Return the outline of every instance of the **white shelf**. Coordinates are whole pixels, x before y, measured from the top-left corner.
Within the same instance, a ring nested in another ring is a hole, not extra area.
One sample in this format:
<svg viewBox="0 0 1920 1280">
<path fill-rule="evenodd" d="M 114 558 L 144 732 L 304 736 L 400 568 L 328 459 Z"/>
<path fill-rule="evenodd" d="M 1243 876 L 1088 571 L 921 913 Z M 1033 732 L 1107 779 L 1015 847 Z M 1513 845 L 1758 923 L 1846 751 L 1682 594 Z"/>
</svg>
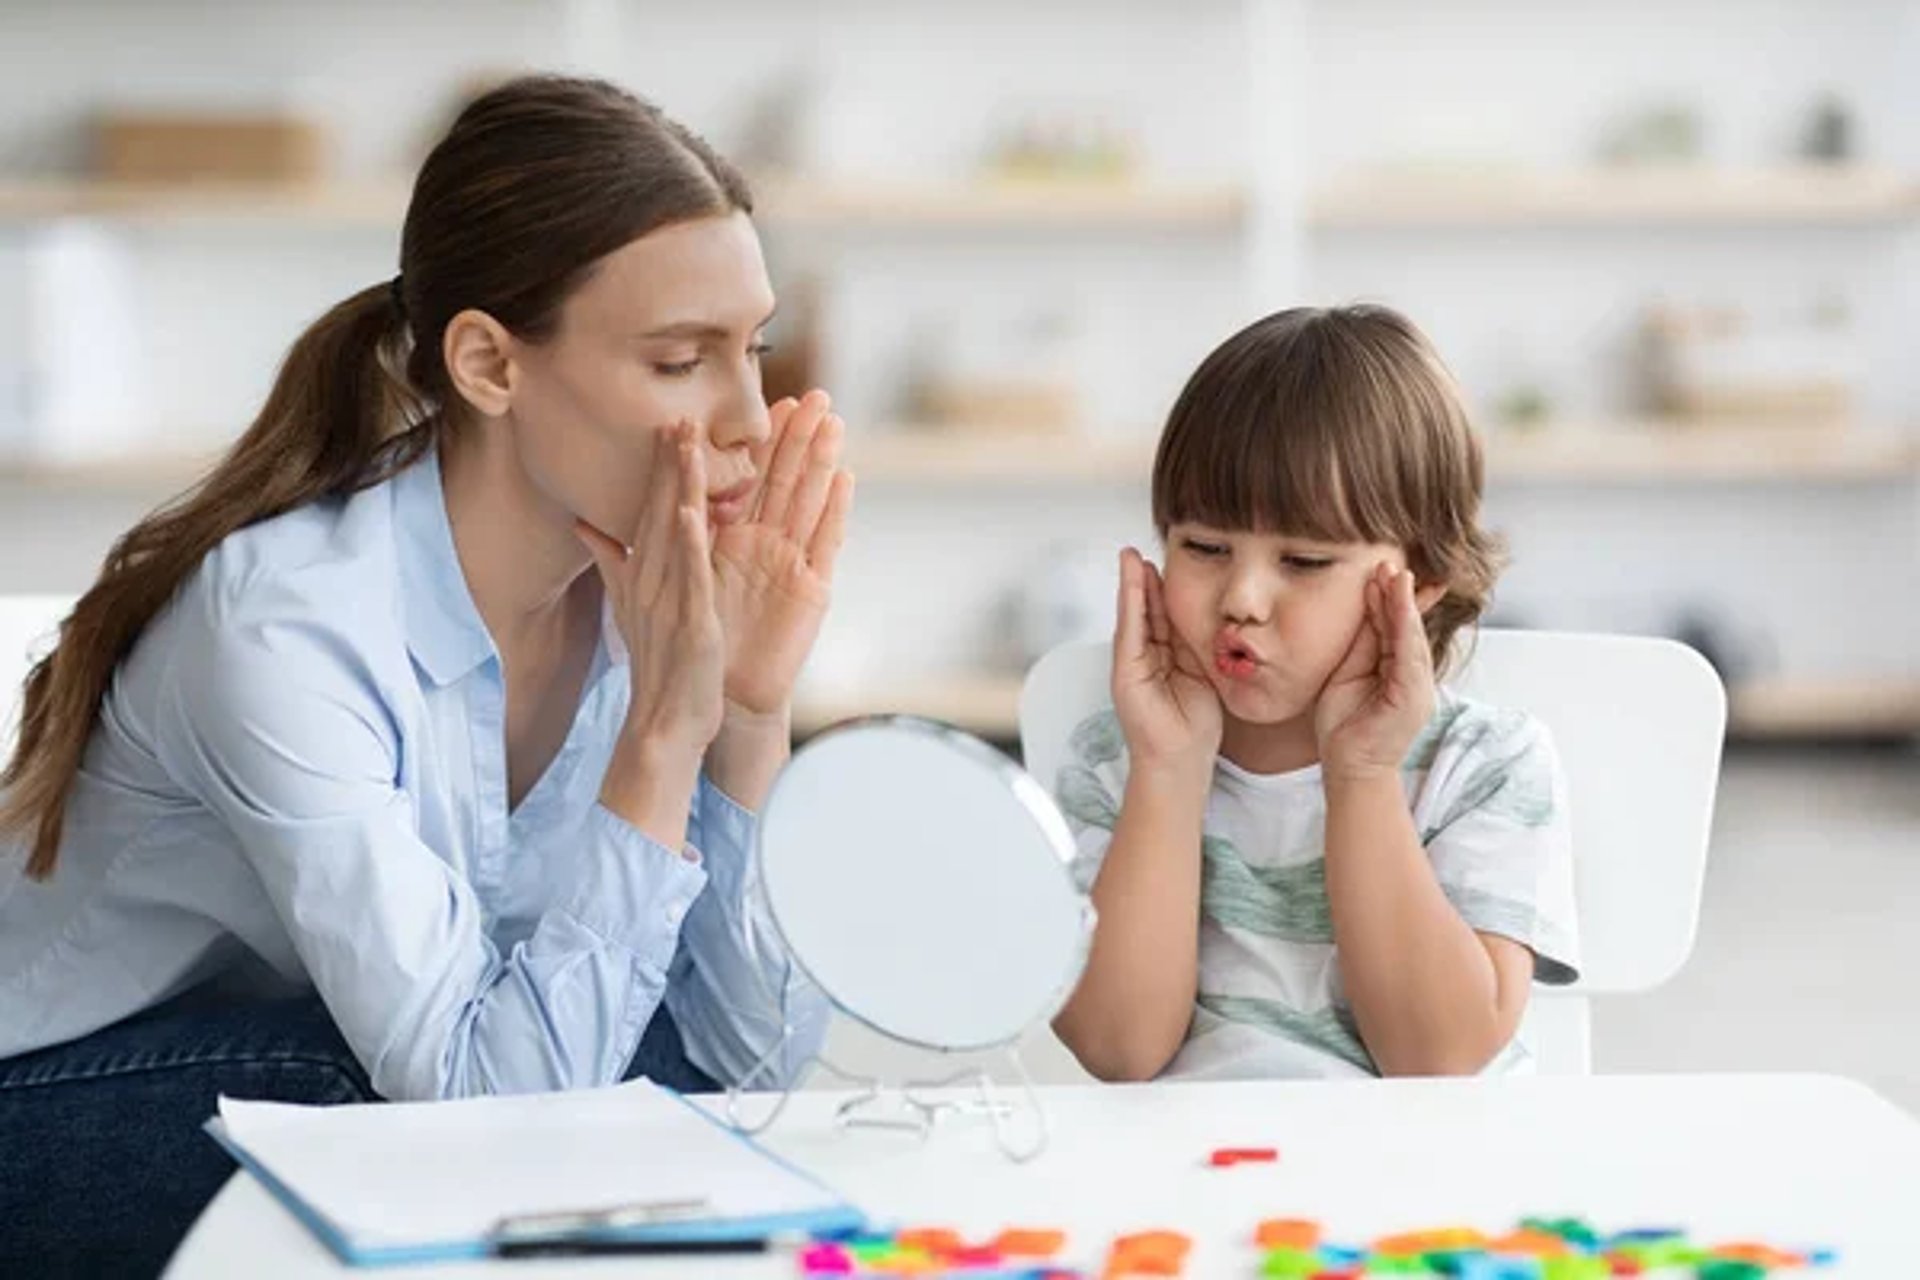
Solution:
<svg viewBox="0 0 1920 1280">
<path fill-rule="evenodd" d="M 1312 199 L 1307 219 L 1315 228 L 1340 229 L 1675 223 L 1719 224 L 1874 223 L 1920 218 L 1920 178 L 1876 169 L 1808 166 L 1766 170 L 1728 170 L 1700 167 L 1649 167 L 1642 168 L 1458 173 L 1385 172 L 1355 175 L 1333 182 Z"/>
<path fill-rule="evenodd" d="M 1223 185 L 1179 186 L 1144 182 L 992 181 L 949 183 L 823 183 L 770 179 L 756 186 L 756 202 L 762 222 L 775 227 L 892 226 L 909 228 L 1094 227 L 1230 229 L 1242 219 L 1247 204 L 1241 188 Z M 405 180 L 300 184 L 263 183 L 143 184 L 88 180 L 0 179 L 0 220 L 30 221 L 77 217 L 138 221 L 259 221 L 397 228 L 404 216 L 410 189 Z"/>
</svg>

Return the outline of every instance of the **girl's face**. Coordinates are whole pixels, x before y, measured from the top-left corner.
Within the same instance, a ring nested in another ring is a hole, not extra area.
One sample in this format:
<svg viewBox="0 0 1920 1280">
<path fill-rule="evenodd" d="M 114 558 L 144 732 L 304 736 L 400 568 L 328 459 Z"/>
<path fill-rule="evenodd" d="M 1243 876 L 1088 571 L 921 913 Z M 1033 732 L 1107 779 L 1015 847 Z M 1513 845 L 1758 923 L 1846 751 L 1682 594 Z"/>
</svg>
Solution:
<svg viewBox="0 0 1920 1280">
<path fill-rule="evenodd" d="M 663 432 L 684 419 L 706 428 L 708 509 L 712 524 L 737 522 L 748 513 L 770 425 L 759 376 L 764 333 L 775 303 L 755 229 L 745 214 L 735 213 L 670 225 L 605 256 L 563 304 L 556 331 L 547 342 L 516 345 L 512 414 L 514 446 L 531 483 L 561 507 L 621 542 L 632 542 L 653 467 L 672 464 L 672 451 L 660 447 Z"/>
<path fill-rule="evenodd" d="M 1164 575 L 1167 614 L 1174 631 L 1205 667 L 1229 717 L 1251 725 L 1277 725 L 1310 714 L 1326 683 L 1352 645 L 1364 618 L 1364 588 L 1368 575 L 1383 561 L 1400 570 L 1406 567 L 1405 551 L 1391 544 L 1331 543 L 1278 534 L 1223 530 L 1181 522 L 1168 530 Z"/>
</svg>

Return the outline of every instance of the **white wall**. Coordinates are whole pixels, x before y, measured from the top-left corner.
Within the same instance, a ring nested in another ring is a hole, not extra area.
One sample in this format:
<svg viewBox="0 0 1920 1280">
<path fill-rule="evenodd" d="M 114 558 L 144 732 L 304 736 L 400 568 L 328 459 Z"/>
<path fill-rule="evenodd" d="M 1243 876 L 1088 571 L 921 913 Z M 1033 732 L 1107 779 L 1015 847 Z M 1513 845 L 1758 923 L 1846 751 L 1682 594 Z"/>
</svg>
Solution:
<svg viewBox="0 0 1920 1280">
<path fill-rule="evenodd" d="M 1867 345 L 1867 412 L 1888 424 L 1920 422 L 1920 231 L 1907 227 L 1302 232 L 1298 205 L 1312 181 L 1421 146 L 1571 166 L 1586 159 L 1609 116 L 1642 101 L 1688 100 L 1708 117 L 1711 154 L 1735 164 L 1779 155 L 1818 90 L 1846 91 L 1874 161 L 1920 167 L 1920 4 L 1913 0 L 1686 0 L 1528 4 L 1520 0 L 1206 0 L 1138 5 L 729 0 L 701 7 L 625 0 L 474 0 L 461 4 L 208 0 L 19 1 L 0 8 L 0 47 L 16 54 L 0 84 L 0 170 L 78 170 L 81 108 L 100 100 L 301 105 L 331 123 L 343 175 L 374 176 L 412 163 L 462 78 L 483 71 L 566 64 L 617 74 L 731 148 L 746 125 L 755 89 L 800 78 L 819 110 L 806 152 L 825 171 L 926 176 L 964 174 L 992 129 L 1019 111 L 1090 102 L 1139 132 L 1155 175 L 1247 181 L 1257 198 L 1247 233 L 1102 231 L 1086 234 L 914 231 L 769 237 L 780 283 L 829 267 L 830 384 L 858 431 L 899 413 L 899 356 L 917 342 L 978 342 L 1049 307 L 1078 317 L 1073 355 L 1092 431 L 1151 432 L 1196 358 L 1253 312 L 1305 300 L 1388 299 L 1412 311 L 1482 401 L 1521 375 L 1546 382 L 1570 414 L 1623 408 L 1611 371 L 1642 303 L 1657 295 L 1782 307 L 1831 290 L 1851 300 Z M 1505 602 L 1541 623 L 1656 626 L 1694 595 L 1728 611 L 1789 671 L 1912 673 L 1920 630 L 1913 484 L 1831 488 L 1497 488 L 1490 509 L 1517 544 Z M 1006 644 L 1001 602 L 1062 539 L 1105 550 L 1145 534 L 1144 485 L 958 488 L 867 484 L 823 658 L 891 676 L 976 664 Z M 173 448 L 218 441 L 244 424 L 297 328 L 334 299 L 392 272 L 396 237 L 380 228 L 181 224 L 123 231 L 136 265 L 126 291 L 147 347 L 146 415 Z M 81 586 L 118 525 L 159 494 L 36 493 L 0 485 L 0 590 Z M 0 222 L 0 250 L 28 232 Z"/>
</svg>

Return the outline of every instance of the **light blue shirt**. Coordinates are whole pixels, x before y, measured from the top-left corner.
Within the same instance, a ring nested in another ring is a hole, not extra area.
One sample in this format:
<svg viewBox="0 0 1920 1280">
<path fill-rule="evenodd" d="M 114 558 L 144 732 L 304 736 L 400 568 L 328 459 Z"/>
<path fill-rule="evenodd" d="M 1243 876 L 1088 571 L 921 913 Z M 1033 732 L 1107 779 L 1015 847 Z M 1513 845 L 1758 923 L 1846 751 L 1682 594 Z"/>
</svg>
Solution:
<svg viewBox="0 0 1920 1280">
<path fill-rule="evenodd" d="M 826 1001 L 789 960 L 748 881 L 757 820 L 702 778 L 682 852 L 664 848 L 597 803 L 603 775 L 628 703 L 628 668 L 608 627 L 563 748 L 518 807 L 509 811 L 502 664 L 465 585 L 431 455 L 390 481 L 343 500 L 320 502 L 236 533 L 212 551 L 117 671 L 69 801 L 58 868 L 48 883 L 25 881 L 18 852 L 0 849 L 0 1058 L 81 1036 L 210 980 L 243 994 L 317 989 L 378 1091 L 394 1100 L 601 1086 L 619 1079 L 655 1009 L 665 1000 L 695 1065 L 722 1081 L 766 1086 L 792 1079 L 825 1035 Z M 741 1079 L 779 1043 L 784 1025 L 793 1031 L 767 1078 Z"/>
</svg>

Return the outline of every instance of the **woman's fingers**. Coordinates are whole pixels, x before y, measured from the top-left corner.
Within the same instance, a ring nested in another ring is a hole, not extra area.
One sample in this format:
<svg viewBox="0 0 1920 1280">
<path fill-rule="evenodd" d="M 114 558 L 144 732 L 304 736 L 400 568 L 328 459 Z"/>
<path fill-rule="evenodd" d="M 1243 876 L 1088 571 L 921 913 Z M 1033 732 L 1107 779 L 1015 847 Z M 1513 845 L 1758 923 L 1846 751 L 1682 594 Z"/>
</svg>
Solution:
<svg viewBox="0 0 1920 1280">
<path fill-rule="evenodd" d="M 844 423 L 838 416 L 828 414 L 817 427 L 805 460 L 805 470 L 794 492 L 790 508 L 782 528 L 792 540 L 803 545 L 810 543 L 828 501 L 844 438 Z"/>
<path fill-rule="evenodd" d="M 575 518 L 574 533 L 589 552 L 601 577 L 604 590 L 609 597 L 617 600 L 625 585 L 625 566 L 628 555 L 625 545 L 605 534 L 584 520 Z"/>
<path fill-rule="evenodd" d="M 826 392 L 816 389 L 807 393 L 787 415 L 783 424 L 778 424 L 777 435 L 755 512 L 756 521 L 781 529 L 787 528 L 795 494 L 806 471 L 815 433 L 828 414 L 832 402 Z"/>
<path fill-rule="evenodd" d="M 844 543 L 855 490 L 855 479 L 851 472 L 839 471 L 834 475 L 825 510 L 815 529 L 807 550 L 807 559 L 816 574 L 824 581 L 831 583 L 838 555 Z"/>
<path fill-rule="evenodd" d="M 711 560 L 706 515 L 703 507 L 684 506 L 679 509 L 679 551 L 677 574 L 681 591 L 680 599 L 684 620 L 698 635 L 710 617 L 717 623 L 713 566 Z"/>
<path fill-rule="evenodd" d="M 769 431 L 766 438 L 750 446 L 748 452 L 754 466 L 756 474 L 763 477 L 767 475 L 772 457 L 782 438 L 792 414 L 799 402 L 797 398 L 789 396 L 774 402 L 768 406 Z M 756 496 L 753 514 L 757 515 L 761 499 L 764 495 L 764 485 L 760 494 Z"/>
</svg>

